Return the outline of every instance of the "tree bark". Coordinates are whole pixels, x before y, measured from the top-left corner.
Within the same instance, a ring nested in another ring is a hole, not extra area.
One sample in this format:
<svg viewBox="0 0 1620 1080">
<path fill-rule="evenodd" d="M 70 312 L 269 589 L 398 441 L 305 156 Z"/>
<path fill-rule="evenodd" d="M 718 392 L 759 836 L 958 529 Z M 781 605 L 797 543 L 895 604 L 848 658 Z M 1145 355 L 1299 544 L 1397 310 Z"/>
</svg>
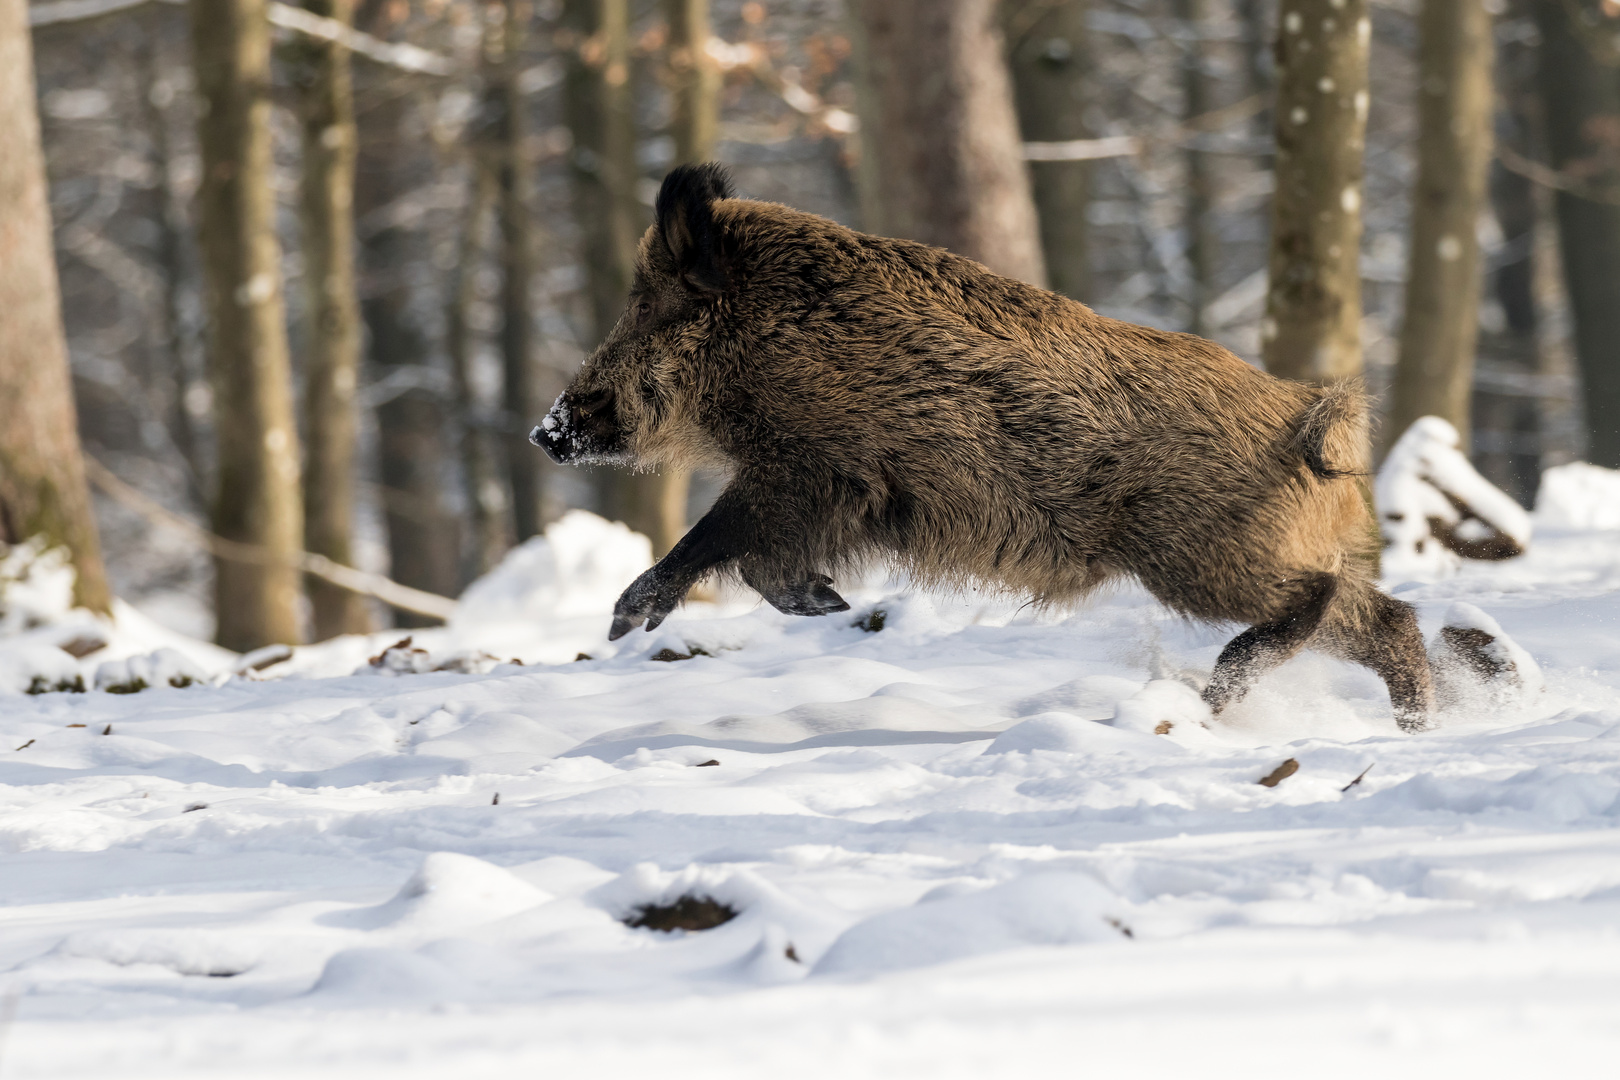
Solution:
<svg viewBox="0 0 1620 1080">
<path fill-rule="evenodd" d="M 672 131 L 674 137 L 676 163 L 700 163 L 713 160 L 719 138 L 719 98 L 723 77 L 717 61 L 706 49 L 711 33 L 709 0 L 664 0 L 669 28 L 669 59 L 674 85 L 674 113 Z"/>
<path fill-rule="evenodd" d="M 218 643 L 237 650 L 299 640 L 299 575 L 293 565 L 302 543 L 299 461 L 271 185 L 270 36 L 265 0 L 192 0 L 193 53 L 200 104 L 198 125 L 202 175 L 198 194 L 200 238 L 209 323 L 209 369 L 214 388 L 218 468 L 212 530 L 225 538 L 261 546 L 286 565 L 262 565 L 216 560 L 215 602 Z"/>
<path fill-rule="evenodd" d="M 1267 313 L 1262 329 L 1264 361 L 1269 371 L 1282 377 L 1325 382 L 1358 375 L 1362 369 L 1359 255 L 1364 138 L 1368 101 L 1367 66 L 1370 29 L 1367 0 L 1283 0 L 1276 56 L 1278 87 L 1274 128 L 1277 145 Z"/>
<path fill-rule="evenodd" d="M 1534 389 L 1540 361 L 1539 336 L 1543 325 L 1535 286 L 1537 275 L 1546 273 L 1536 252 L 1539 238 L 1537 192 L 1531 180 L 1497 161 L 1490 168 L 1488 195 L 1502 238 L 1490 287 L 1505 319 L 1500 330 L 1481 326 L 1478 359 L 1517 379 L 1493 383 L 1476 381 L 1472 397 L 1474 464 L 1486 479 L 1527 507 L 1532 507 L 1539 483 L 1544 443 L 1540 395 Z M 1540 95 L 1535 85 L 1539 48 L 1521 39 L 1500 42 L 1495 67 L 1499 106 L 1495 122 L 1497 142 L 1527 160 L 1537 158 L 1532 132 L 1539 128 Z M 1522 7 L 1509 17 L 1523 16 Z"/>
<path fill-rule="evenodd" d="M 1555 200 L 1564 275 L 1574 318 L 1575 351 L 1584 387 L 1588 461 L 1610 468 L 1620 467 L 1620 204 L 1620 60 L 1613 42 L 1620 20 L 1607 14 L 1612 9 L 1593 0 L 1540 0 L 1535 6 L 1542 37 L 1540 78 L 1544 97 L 1546 139 L 1553 168 L 1578 184 L 1580 191 L 1560 190 Z"/>
<path fill-rule="evenodd" d="M 526 0 L 504 0 L 505 15 L 489 50 L 493 78 L 487 106 L 495 129 L 493 166 L 498 192 L 502 327 L 499 340 L 503 371 L 503 405 L 507 414 L 522 423 L 544 411 L 539 401 L 534 350 L 534 324 L 530 297 L 534 271 L 534 224 L 530 201 L 534 177 L 524 146 L 525 123 L 523 98 L 519 85 L 521 53 L 529 4 Z M 512 493 L 512 512 L 518 541 L 539 534 L 543 525 L 542 456 L 520 435 L 508 431 L 503 440 Z"/>
<path fill-rule="evenodd" d="M 473 155 L 473 192 L 461 238 L 459 257 L 452 273 L 449 308 L 447 312 L 447 351 L 450 358 L 460 416 L 459 449 L 470 504 L 473 544 L 472 573 L 479 576 L 494 568 L 512 544 L 508 513 L 509 503 L 492 435 L 481 423 L 473 386 L 469 312 L 475 300 L 475 267 L 486 245 L 486 219 L 495 200 L 495 177 L 478 154 Z"/>
<path fill-rule="evenodd" d="M 721 70 L 706 46 L 711 36 L 709 0 L 665 0 L 665 12 L 670 27 L 669 61 L 674 97 L 672 132 L 675 144 L 675 164 L 699 164 L 715 159 L 719 136 Z M 652 537 L 657 555 L 667 553 L 686 531 L 690 475 L 684 469 L 664 468 L 657 475 L 657 531 Z"/>
<path fill-rule="evenodd" d="M 386 221 L 362 232 L 359 249 L 360 311 L 367 333 L 366 359 L 379 383 L 394 375 L 428 377 L 377 405 L 379 470 L 392 578 L 400 583 L 446 596 L 457 595 L 461 582 L 459 555 L 460 522 L 443 504 L 454 447 L 447 436 L 445 399 L 449 396 L 436 386 L 421 298 L 405 268 L 422 265 L 430 259 L 427 241 L 418 228 L 400 221 Z M 359 129 L 355 215 L 360 222 L 417 190 L 432 176 L 431 150 L 410 128 L 414 100 L 397 85 L 398 76 L 366 67 L 363 100 L 375 103 L 357 113 Z M 421 626 L 433 621 L 418 614 L 395 610 L 396 625 Z"/>
<path fill-rule="evenodd" d="M 1493 97 L 1493 20 L 1483 0 L 1424 0 L 1420 16 L 1418 172 L 1413 195 L 1404 320 L 1386 438 L 1393 442 L 1418 418 L 1432 414 L 1450 421 L 1462 435 L 1462 447 L 1469 447 L 1470 397 L 1475 360 L 1482 264 L 1476 229 L 1486 201 L 1492 141 Z"/>
<path fill-rule="evenodd" d="M 1042 286 L 1046 280 L 1039 226 L 1013 104 L 1011 86 L 993 0 L 856 0 L 850 5 L 864 80 L 862 131 L 863 174 L 877 185 L 869 204 L 878 216 L 871 229 L 940 246 L 981 262 L 994 272 Z"/>
<path fill-rule="evenodd" d="M 306 458 L 304 499 L 306 549 L 345 565 L 352 565 L 353 508 L 356 500 L 356 399 L 361 342 L 355 265 L 353 208 L 356 146 L 356 130 L 348 49 L 335 42 L 299 41 L 295 58 L 302 136 L 301 220 L 309 328 L 305 374 Z M 369 607 L 364 597 L 312 576 L 305 582 L 312 604 L 315 640 L 370 630 Z M 306 10 L 351 25 L 353 0 L 304 0 Z"/>
<path fill-rule="evenodd" d="M 0 423 L 0 540 L 15 544 L 40 535 L 52 546 L 66 546 L 76 571 L 75 604 L 105 614 L 111 606 L 81 454 L 52 241 L 45 165 L 42 151 L 26 0 L 0 0 L 0 171 L 0 374 L 0 399 L 7 403 L 5 423 Z"/>
<path fill-rule="evenodd" d="M 1005 5 L 1003 22 L 1006 32 L 1020 132 L 1025 141 L 1068 141 L 1089 137 L 1084 118 L 1087 73 L 1085 21 L 1088 6 L 1084 0 L 1066 0 L 1052 5 L 1044 0 L 1016 0 Z M 1091 162 L 1029 162 L 1032 194 L 1038 215 L 1042 253 L 1050 288 L 1081 301 L 1090 295 L 1088 220 Z"/>
<path fill-rule="evenodd" d="M 1185 325 L 1189 332 L 1206 336 L 1211 332 L 1204 312 L 1215 296 L 1214 287 L 1219 255 L 1219 239 L 1213 223 L 1214 181 L 1212 162 L 1193 133 L 1183 149 L 1186 185 L 1183 219 L 1184 248 L 1189 282 L 1189 317 Z M 1188 32 L 1182 54 L 1183 123 L 1202 116 L 1214 108 L 1214 89 L 1204 69 L 1205 59 L 1203 42 L 1198 35 L 1207 14 L 1204 0 L 1176 0 L 1177 17 Z"/>
<path fill-rule="evenodd" d="M 563 16 L 574 44 L 566 81 L 566 111 L 574 142 L 571 173 L 576 217 L 582 229 L 595 340 L 607 335 L 625 306 L 638 242 L 650 218 L 637 196 L 636 129 L 631 81 L 630 16 L 628 0 L 567 0 Z M 602 513 L 651 538 L 657 555 L 667 551 L 679 534 L 669 528 L 669 491 L 659 474 L 613 470 L 601 473 L 600 489 Z"/>
</svg>

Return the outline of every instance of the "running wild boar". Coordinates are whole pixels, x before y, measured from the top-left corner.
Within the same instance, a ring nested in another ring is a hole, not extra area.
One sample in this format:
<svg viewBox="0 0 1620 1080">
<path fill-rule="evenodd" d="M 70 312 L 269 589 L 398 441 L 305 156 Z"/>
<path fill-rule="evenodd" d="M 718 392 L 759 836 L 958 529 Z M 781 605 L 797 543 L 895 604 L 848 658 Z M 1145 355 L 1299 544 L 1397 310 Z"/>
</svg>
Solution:
<svg viewBox="0 0 1620 1080">
<path fill-rule="evenodd" d="M 1432 679 L 1413 609 L 1377 591 L 1371 575 L 1378 536 L 1354 476 L 1366 470 L 1365 404 L 1350 386 L 1320 388 L 1273 378 L 1208 340 L 1109 320 L 1075 301 L 992 273 L 976 262 L 922 244 L 868 235 L 784 206 L 735 198 L 720 166 L 677 167 L 662 183 L 654 224 L 642 239 L 626 311 L 530 437 L 556 461 L 726 468 L 732 478 L 709 512 L 617 601 L 610 637 L 657 626 L 707 573 L 732 573 L 786 614 L 819 615 L 848 609 L 831 576 L 873 556 L 887 559 L 927 584 L 985 584 L 1060 605 L 1114 580 L 1133 577 L 1170 609 L 1196 620 L 1248 625 L 1221 653 L 1203 696 L 1215 714 L 1242 697 L 1254 681 L 1307 646 L 1369 667 L 1386 682 L 1401 727 L 1423 728 L 1433 709 Z"/>
</svg>

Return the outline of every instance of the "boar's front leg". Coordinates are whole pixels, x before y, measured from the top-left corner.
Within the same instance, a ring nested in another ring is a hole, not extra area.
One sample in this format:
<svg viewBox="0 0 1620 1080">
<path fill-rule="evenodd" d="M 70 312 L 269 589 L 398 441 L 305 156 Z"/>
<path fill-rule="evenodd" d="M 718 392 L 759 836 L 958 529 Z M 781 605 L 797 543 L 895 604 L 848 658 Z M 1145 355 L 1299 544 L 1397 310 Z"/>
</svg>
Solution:
<svg viewBox="0 0 1620 1080">
<path fill-rule="evenodd" d="M 654 566 L 639 576 L 624 592 L 616 603 L 608 640 L 616 640 L 645 621 L 647 630 L 655 630 L 684 598 L 688 590 L 711 570 L 771 548 L 769 537 L 779 533 L 782 524 L 763 520 L 768 516 L 759 500 L 751 499 L 735 485 L 722 494 L 710 511 Z M 821 615 L 848 609 L 849 605 L 830 586 L 831 578 L 821 574 L 809 574 L 803 580 L 780 584 L 765 581 L 744 569 L 744 580 L 781 612 L 798 615 Z"/>
</svg>

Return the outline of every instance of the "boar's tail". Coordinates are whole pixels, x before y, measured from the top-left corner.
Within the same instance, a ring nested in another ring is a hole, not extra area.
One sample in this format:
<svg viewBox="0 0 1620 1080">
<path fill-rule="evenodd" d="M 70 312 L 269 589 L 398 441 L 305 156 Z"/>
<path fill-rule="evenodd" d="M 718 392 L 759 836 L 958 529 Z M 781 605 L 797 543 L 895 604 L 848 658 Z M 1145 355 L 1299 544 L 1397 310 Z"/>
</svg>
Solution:
<svg viewBox="0 0 1620 1080">
<path fill-rule="evenodd" d="M 1341 429 L 1361 430 L 1365 427 L 1367 411 L 1365 395 L 1358 381 L 1346 380 L 1316 390 L 1318 396 L 1296 419 L 1291 448 L 1300 454 L 1306 466 L 1318 478 L 1329 480 L 1366 474 L 1354 469 L 1336 468 L 1327 461 L 1327 447 L 1332 436 Z"/>
</svg>

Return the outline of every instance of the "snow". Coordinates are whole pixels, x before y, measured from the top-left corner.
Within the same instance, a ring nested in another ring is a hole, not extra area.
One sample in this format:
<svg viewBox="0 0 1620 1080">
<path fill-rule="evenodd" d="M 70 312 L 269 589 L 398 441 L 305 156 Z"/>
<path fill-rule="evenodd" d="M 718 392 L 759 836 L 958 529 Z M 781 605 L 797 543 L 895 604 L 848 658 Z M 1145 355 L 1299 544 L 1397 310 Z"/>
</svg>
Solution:
<svg viewBox="0 0 1620 1080">
<path fill-rule="evenodd" d="M 124 608 L 110 621 L 67 610 L 60 566 L 38 550 L 0 564 L 18 586 L 0 596 L 0 1018 L 16 1002 L 0 1068 L 10 1077 L 731 1076 L 869 1076 L 1246 1075 L 1279 1067 L 1330 1077 L 1592 1073 L 1620 1039 L 1620 529 L 1579 501 L 1614 475 L 1546 484 L 1526 556 L 1390 583 L 1438 646 L 1443 625 L 1489 635 L 1488 657 L 1513 662 L 1516 680 L 1466 683 L 1430 733 L 1400 734 L 1376 676 L 1314 653 L 1292 660 L 1211 726 L 1196 690 L 1233 629 L 1185 624 L 1132 588 L 1056 614 L 985 596 L 926 594 L 884 579 L 840 582 L 850 613 L 796 620 L 740 596 L 685 607 L 657 631 L 605 641 L 613 596 L 649 562 L 645 540 L 587 514 L 570 515 L 471 588 L 450 627 L 357 637 L 246 659 L 169 634 Z M 629 914 L 685 896 L 708 897 L 739 912 L 716 929 L 666 934 L 624 925 Z M 149 688 L 124 695 L 95 690 L 99 671 L 143 674 Z M 88 692 L 23 693 L 35 675 L 84 680 Z M 59 646 L 95 634 L 105 645 L 76 659 Z M 1291 759 L 1299 769 L 1270 788 L 1257 782 Z M 854 625 L 881 608 L 881 631 Z"/>
<path fill-rule="evenodd" d="M 1493 529 L 1526 547 L 1531 540 L 1531 518 L 1514 500 L 1482 478 L 1459 448 L 1460 437 L 1455 427 L 1443 418 L 1428 415 L 1414 422 L 1389 451 L 1375 481 L 1375 499 L 1386 546 L 1384 568 L 1386 574 L 1421 579 L 1454 573 L 1462 560 L 1432 538 L 1430 522 L 1433 518 L 1455 527 L 1462 540 L 1485 540 Z M 1458 501 L 1471 513 L 1466 518 L 1456 505 Z"/>
</svg>

